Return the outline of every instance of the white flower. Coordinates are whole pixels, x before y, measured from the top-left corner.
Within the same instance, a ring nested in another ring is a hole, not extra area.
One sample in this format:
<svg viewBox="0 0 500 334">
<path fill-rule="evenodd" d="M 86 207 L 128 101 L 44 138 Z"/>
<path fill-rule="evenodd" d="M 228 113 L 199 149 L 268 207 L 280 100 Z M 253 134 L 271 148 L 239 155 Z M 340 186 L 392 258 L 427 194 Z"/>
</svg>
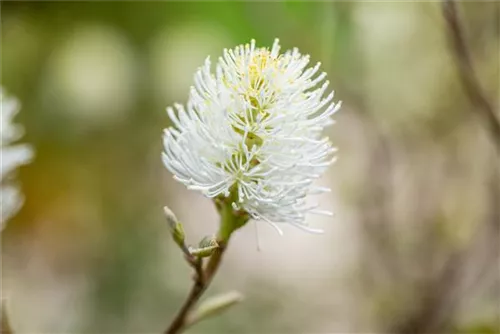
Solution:
<svg viewBox="0 0 500 334">
<path fill-rule="evenodd" d="M 327 192 L 328 188 L 312 186 L 313 181 L 321 176 L 334 160 L 333 154 L 335 150 L 327 138 L 321 138 L 322 129 L 334 122 L 329 117 L 340 108 L 341 103 L 333 103 L 333 92 L 324 97 L 328 84 L 325 73 L 317 74 L 320 64 L 308 68 L 309 56 L 300 54 L 296 48 L 279 55 L 279 41 L 275 40 L 272 49 L 256 48 L 253 39 L 250 44 L 241 45 L 232 50 L 225 50 L 215 69 L 215 74 L 211 73 L 211 65 L 208 58 L 195 75 L 186 107 L 176 103 L 177 116 L 172 107 L 166 109 L 175 127 L 165 128 L 163 162 L 174 175 L 175 179 L 211 198 L 231 195 L 238 199 L 232 204 L 235 210 L 245 210 L 255 219 L 262 219 L 276 227 L 275 223 L 286 222 L 310 231 L 315 231 L 304 224 L 305 213 L 331 214 L 305 203 L 306 195 Z"/>
<path fill-rule="evenodd" d="M 8 145 L 13 141 L 19 139 L 23 131 L 19 126 L 12 124 L 12 120 L 19 109 L 19 104 L 17 100 L 13 98 L 7 98 L 4 93 L 2 88 L 0 88 L 1 106 L 1 130 L 0 134 L 1 144 L 1 156 L 0 154 L 1 170 L 0 174 L 1 180 L 0 190 L 1 192 L 1 206 L 0 229 L 3 229 L 4 223 L 14 214 L 15 214 L 22 204 L 23 198 L 18 189 L 13 184 L 7 185 L 6 182 L 7 176 L 12 172 L 20 165 L 27 163 L 31 158 L 33 154 L 31 148 L 27 145 Z"/>
</svg>

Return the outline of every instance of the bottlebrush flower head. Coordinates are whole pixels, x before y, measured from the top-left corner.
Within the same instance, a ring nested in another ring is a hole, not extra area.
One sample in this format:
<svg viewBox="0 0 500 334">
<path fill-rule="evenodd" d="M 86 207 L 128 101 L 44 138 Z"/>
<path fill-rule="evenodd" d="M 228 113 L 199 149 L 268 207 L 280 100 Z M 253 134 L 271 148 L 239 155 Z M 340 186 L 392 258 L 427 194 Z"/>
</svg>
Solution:
<svg viewBox="0 0 500 334">
<path fill-rule="evenodd" d="M 179 104 L 166 108 L 174 126 L 164 130 L 164 150 L 162 157 L 166 168 L 173 173 L 175 179 L 183 183 L 190 189 L 199 190 L 207 197 L 229 199 L 234 210 L 242 210 L 255 219 L 267 221 L 276 227 L 275 223 L 288 223 L 312 231 L 304 222 L 305 213 L 330 214 L 304 202 L 307 195 L 329 191 L 329 189 L 312 185 L 314 180 L 320 177 L 334 160 L 335 149 L 327 138 L 321 135 L 323 129 L 334 122 L 330 118 L 340 108 L 341 102 L 333 103 L 333 92 L 326 94 L 329 82 L 325 81 L 326 73 L 318 73 L 320 64 L 308 68 L 309 56 L 300 54 L 297 48 L 280 54 L 279 40 L 275 40 L 272 48 L 257 48 L 253 39 L 250 44 L 241 45 L 231 50 L 225 50 L 215 66 L 215 74 L 211 70 L 211 63 L 208 57 L 204 65 L 196 71 L 186 107 Z"/>
<path fill-rule="evenodd" d="M 0 202 L 1 206 L 0 229 L 2 229 L 6 221 L 13 215 L 14 215 L 22 204 L 23 198 L 17 187 L 11 183 L 7 183 L 7 177 L 19 166 L 29 162 L 33 154 L 31 148 L 27 145 L 10 145 L 12 141 L 18 140 L 22 133 L 22 128 L 13 124 L 12 121 L 13 118 L 19 110 L 19 104 L 16 99 L 6 97 L 0 86 L 1 110 L 1 114 L 0 118 L 1 126 L 0 138 L 1 142 L 1 170 L 0 175 L 1 183 L 0 188 L 1 200 Z"/>
</svg>

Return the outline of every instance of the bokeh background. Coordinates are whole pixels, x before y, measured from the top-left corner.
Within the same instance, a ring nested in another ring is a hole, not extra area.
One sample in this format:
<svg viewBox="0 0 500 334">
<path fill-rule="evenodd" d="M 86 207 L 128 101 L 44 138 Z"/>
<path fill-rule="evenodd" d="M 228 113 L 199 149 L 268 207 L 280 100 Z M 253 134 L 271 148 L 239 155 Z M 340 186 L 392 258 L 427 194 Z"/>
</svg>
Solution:
<svg viewBox="0 0 500 334">
<path fill-rule="evenodd" d="M 1 2 L 1 85 L 23 103 L 16 120 L 26 128 L 23 142 L 31 143 L 37 152 L 34 161 L 17 172 L 25 198 L 25 206 L 2 233 L 2 296 L 8 298 L 8 314 L 14 333 L 159 333 L 166 328 L 189 289 L 191 272 L 170 239 L 161 209 L 167 204 L 185 224 L 190 243 L 216 231 L 217 214 L 210 200 L 177 184 L 160 162 L 162 129 L 170 124 L 164 108 L 174 102 L 185 102 L 194 71 L 209 54 L 215 60 L 223 50 L 256 38 L 258 46 L 270 46 L 278 36 L 284 49 L 295 47 L 311 55 L 312 62 L 320 61 L 343 106 L 328 134 L 339 148 L 339 160 L 319 183 L 331 186 L 332 192 L 318 199 L 323 208 L 335 211 L 335 217 L 310 217 L 310 224 L 327 230 L 323 236 L 311 235 L 286 226 L 283 238 L 266 224 L 251 223 L 235 235 L 220 273 L 207 295 L 239 289 L 247 299 L 229 311 L 191 328 L 188 333 L 500 333 L 500 286 L 499 257 L 500 201 L 499 160 L 492 141 L 460 84 L 447 40 L 446 29 L 439 3 L 427 2 L 42 2 Z M 499 2 L 469 2 L 458 4 L 481 85 L 497 109 L 499 100 Z"/>
</svg>

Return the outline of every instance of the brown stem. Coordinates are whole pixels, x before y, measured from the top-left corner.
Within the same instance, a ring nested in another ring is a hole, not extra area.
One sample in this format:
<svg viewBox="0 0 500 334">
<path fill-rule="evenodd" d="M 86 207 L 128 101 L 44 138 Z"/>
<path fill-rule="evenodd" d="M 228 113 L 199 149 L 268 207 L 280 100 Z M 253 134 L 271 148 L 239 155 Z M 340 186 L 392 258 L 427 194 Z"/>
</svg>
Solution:
<svg viewBox="0 0 500 334">
<path fill-rule="evenodd" d="M 467 255 L 475 244 L 471 244 L 466 248 L 461 249 L 451 254 L 436 279 L 428 282 L 423 293 L 423 298 L 415 313 L 394 326 L 391 332 L 406 334 L 446 332 L 452 320 L 453 313 L 458 303 L 457 297 L 457 291 Z M 443 0 L 442 7 L 444 17 L 448 26 L 450 42 L 458 69 L 459 76 L 466 93 L 476 109 L 489 131 L 495 145 L 500 154 L 500 121 L 497 117 L 493 106 L 482 89 L 473 67 L 471 57 L 465 41 L 462 26 L 454 0 Z"/>
<path fill-rule="evenodd" d="M 188 325 L 186 322 L 188 315 L 191 310 L 203 294 L 210 284 L 212 279 L 215 275 L 221 263 L 222 257 L 227 245 L 227 243 L 223 241 L 219 241 L 219 248 L 210 258 L 205 269 L 199 274 L 197 269 L 196 279 L 186 300 L 167 330 L 163 333 L 168 334 L 174 334 L 179 333 Z"/>
<path fill-rule="evenodd" d="M 203 259 L 198 257 L 196 257 L 189 253 L 190 254 L 185 254 L 185 258 L 188 263 L 195 271 L 195 282 L 199 281 L 202 282 L 204 281 L 205 277 L 203 270 Z"/>
<path fill-rule="evenodd" d="M 9 323 L 9 322 L 6 309 L 6 304 L 3 300 L 1 301 L 0 302 L 2 303 L 1 308 L 1 331 L 0 333 L 5 334 L 13 334 L 13 331 Z"/>
<path fill-rule="evenodd" d="M 493 139 L 494 144 L 500 154 L 500 120 L 496 114 L 493 106 L 486 96 L 482 89 L 473 67 L 470 54 L 465 41 L 461 22 L 457 10 L 456 5 L 454 0 L 443 0 L 442 6 L 443 10 L 443 14 L 447 23 L 449 31 L 449 35 L 458 69 L 460 78 L 467 94 L 472 103 L 476 105 L 478 111 L 486 124 Z"/>
</svg>

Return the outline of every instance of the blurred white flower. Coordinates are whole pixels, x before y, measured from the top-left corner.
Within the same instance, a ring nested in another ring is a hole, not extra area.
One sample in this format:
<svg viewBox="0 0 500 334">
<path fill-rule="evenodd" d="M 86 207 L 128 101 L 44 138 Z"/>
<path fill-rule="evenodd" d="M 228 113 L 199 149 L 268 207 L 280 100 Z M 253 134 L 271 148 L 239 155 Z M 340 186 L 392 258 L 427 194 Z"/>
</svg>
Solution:
<svg viewBox="0 0 500 334">
<path fill-rule="evenodd" d="M 2 88 L 0 88 L 1 106 L 1 131 L 0 135 L 1 141 L 1 173 L 0 171 L 1 183 L 0 187 L 1 195 L 1 206 L 0 229 L 3 229 L 4 224 L 12 215 L 16 213 L 19 208 L 22 204 L 23 200 L 22 196 L 17 188 L 11 184 L 9 185 L 5 184 L 7 175 L 15 170 L 18 166 L 29 162 L 33 154 L 31 148 L 27 145 L 10 145 L 11 142 L 19 139 L 23 132 L 21 127 L 12 124 L 13 118 L 19 109 L 19 104 L 16 99 L 6 97 Z"/>
<path fill-rule="evenodd" d="M 224 54 L 217 63 L 215 75 L 211 71 L 209 58 L 195 75 L 186 107 L 175 103 L 176 114 L 170 106 L 167 111 L 175 127 L 167 128 L 164 133 L 164 152 L 162 156 L 164 164 L 174 175 L 175 179 L 211 198 L 221 196 L 237 198 L 232 204 L 234 209 L 247 211 L 254 219 L 261 219 L 277 227 L 274 223 L 286 222 L 312 232 L 317 231 L 305 225 L 305 213 L 332 214 L 305 203 L 306 195 L 327 192 L 328 188 L 312 186 L 312 182 L 321 176 L 334 159 L 333 154 L 335 150 L 328 139 L 320 137 L 322 130 L 333 122 L 330 118 L 340 107 L 341 103 L 332 103 L 333 92 L 323 98 L 328 86 L 328 81 L 317 87 L 326 78 L 326 73 L 317 74 L 320 64 L 307 68 L 309 56 L 300 54 L 296 48 L 279 55 L 279 41 L 275 40 L 272 49 L 256 48 L 253 39 L 250 44 L 241 45 L 232 50 L 224 50 Z"/>
</svg>

